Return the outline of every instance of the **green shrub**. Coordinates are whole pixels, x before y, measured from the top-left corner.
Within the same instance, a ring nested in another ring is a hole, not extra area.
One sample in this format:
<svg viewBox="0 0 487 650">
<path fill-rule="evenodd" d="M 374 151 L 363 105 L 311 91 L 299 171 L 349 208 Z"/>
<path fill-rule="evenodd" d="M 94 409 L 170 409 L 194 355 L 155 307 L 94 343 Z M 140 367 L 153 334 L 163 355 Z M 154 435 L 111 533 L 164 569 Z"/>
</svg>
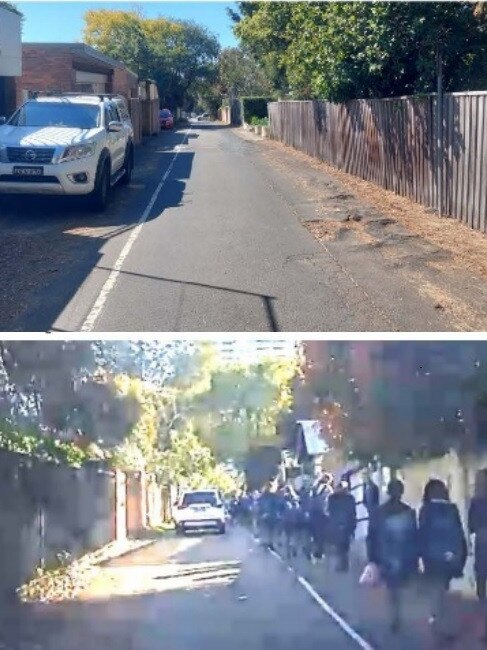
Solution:
<svg viewBox="0 0 487 650">
<path fill-rule="evenodd" d="M 63 441 L 51 436 L 43 435 L 34 428 L 22 430 L 18 430 L 4 419 L 0 424 L 0 449 L 31 456 L 46 461 L 66 464 L 72 467 L 79 468 L 89 459 L 86 451 L 77 446 L 73 443 L 68 441 Z"/>
<path fill-rule="evenodd" d="M 262 118 L 256 117 L 252 117 L 250 123 L 253 126 L 268 126 L 269 124 L 269 119 L 266 117 Z"/>
<path fill-rule="evenodd" d="M 272 98 L 266 97 L 242 97 L 241 101 L 242 103 L 242 110 L 244 122 L 251 124 L 252 118 L 268 118 L 267 106 L 268 102 L 272 101 Z"/>
</svg>

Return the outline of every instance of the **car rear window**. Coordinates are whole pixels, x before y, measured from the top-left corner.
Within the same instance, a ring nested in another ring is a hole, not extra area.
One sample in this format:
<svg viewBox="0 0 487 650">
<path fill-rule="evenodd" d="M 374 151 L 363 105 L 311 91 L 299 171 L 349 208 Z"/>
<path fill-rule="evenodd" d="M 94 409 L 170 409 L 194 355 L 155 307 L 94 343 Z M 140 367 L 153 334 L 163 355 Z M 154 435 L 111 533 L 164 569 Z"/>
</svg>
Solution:
<svg viewBox="0 0 487 650">
<path fill-rule="evenodd" d="M 184 494 L 182 501 L 182 505 L 186 507 L 191 505 L 200 504 L 206 504 L 214 506 L 219 504 L 219 500 L 215 492 L 205 491 L 201 491 Z"/>
<path fill-rule="evenodd" d="M 166 118 L 171 116 L 171 112 L 167 109 L 164 109 L 160 111 L 160 116 Z"/>
<path fill-rule="evenodd" d="M 90 129 L 99 127 L 101 114 L 99 107 L 95 105 L 89 105 L 70 103 L 48 102 L 29 102 L 20 108 L 12 117 L 9 123 L 10 125 L 22 127 L 42 127 L 53 126 L 69 128 L 73 128 Z"/>
</svg>

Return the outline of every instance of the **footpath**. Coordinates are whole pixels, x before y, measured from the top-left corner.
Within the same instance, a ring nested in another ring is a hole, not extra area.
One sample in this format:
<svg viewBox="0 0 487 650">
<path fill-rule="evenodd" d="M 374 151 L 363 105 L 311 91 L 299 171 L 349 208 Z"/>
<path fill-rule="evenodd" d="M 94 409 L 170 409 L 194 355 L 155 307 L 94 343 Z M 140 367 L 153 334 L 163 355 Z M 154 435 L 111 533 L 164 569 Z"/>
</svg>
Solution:
<svg viewBox="0 0 487 650">
<path fill-rule="evenodd" d="M 454 641 L 447 646 L 433 635 L 428 621 L 429 615 L 429 593 L 426 585 L 419 579 L 410 585 L 404 592 L 403 613 L 404 623 L 400 632 L 394 636 L 391 632 L 389 626 L 387 595 L 383 587 L 372 588 L 359 585 L 359 579 L 365 565 L 364 540 L 355 540 L 352 549 L 350 571 L 346 573 L 337 572 L 334 565 L 334 557 L 312 565 L 303 555 L 290 562 L 297 574 L 305 578 L 319 595 L 365 640 L 376 650 L 430 650 L 447 647 L 451 650 L 480 650 L 487 647 L 481 640 L 484 630 L 484 618 L 473 591 L 467 583 L 469 566 L 466 571 L 467 578 L 462 581 L 454 581 L 449 598 L 448 607 L 458 633 Z M 277 550 L 280 555 L 284 549 L 278 546 Z"/>
</svg>

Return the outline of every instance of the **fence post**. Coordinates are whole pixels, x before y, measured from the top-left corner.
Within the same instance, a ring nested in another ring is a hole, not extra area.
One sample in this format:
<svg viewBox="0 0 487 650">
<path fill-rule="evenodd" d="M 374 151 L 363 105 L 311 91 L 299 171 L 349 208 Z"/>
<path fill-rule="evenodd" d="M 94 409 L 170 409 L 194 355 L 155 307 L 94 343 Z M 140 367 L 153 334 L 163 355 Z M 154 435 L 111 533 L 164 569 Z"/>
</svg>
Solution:
<svg viewBox="0 0 487 650">
<path fill-rule="evenodd" d="M 443 65 L 440 48 L 438 48 L 437 53 L 437 108 L 436 112 L 437 128 L 436 174 L 437 204 L 438 215 L 442 217 L 443 209 L 443 146 L 442 148 L 443 140 Z"/>
<path fill-rule="evenodd" d="M 40 556 L 40 560 L 39 564 L 42 569 L 44 569 L 46 564 L 46 555 L 45 524 L 45 511 L 44 506 L 41 501 L 38 506 L 38 530 L 39 540 Z"/>
</svg>

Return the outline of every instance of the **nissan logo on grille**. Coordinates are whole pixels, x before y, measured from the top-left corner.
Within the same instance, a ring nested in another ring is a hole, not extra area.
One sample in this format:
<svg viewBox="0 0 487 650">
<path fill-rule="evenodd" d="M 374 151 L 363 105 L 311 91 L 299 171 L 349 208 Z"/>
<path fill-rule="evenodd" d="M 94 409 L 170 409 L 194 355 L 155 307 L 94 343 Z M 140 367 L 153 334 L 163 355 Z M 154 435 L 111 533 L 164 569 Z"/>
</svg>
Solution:
<svg viewBox="0 0 487 650">
<path fill-rule="evenodd" d="M 25 152 L 25 159 L 32 162 L 32 161 L 36 160 L 36 153 L 34 150 L 30 149 Z"/>
</svg>

